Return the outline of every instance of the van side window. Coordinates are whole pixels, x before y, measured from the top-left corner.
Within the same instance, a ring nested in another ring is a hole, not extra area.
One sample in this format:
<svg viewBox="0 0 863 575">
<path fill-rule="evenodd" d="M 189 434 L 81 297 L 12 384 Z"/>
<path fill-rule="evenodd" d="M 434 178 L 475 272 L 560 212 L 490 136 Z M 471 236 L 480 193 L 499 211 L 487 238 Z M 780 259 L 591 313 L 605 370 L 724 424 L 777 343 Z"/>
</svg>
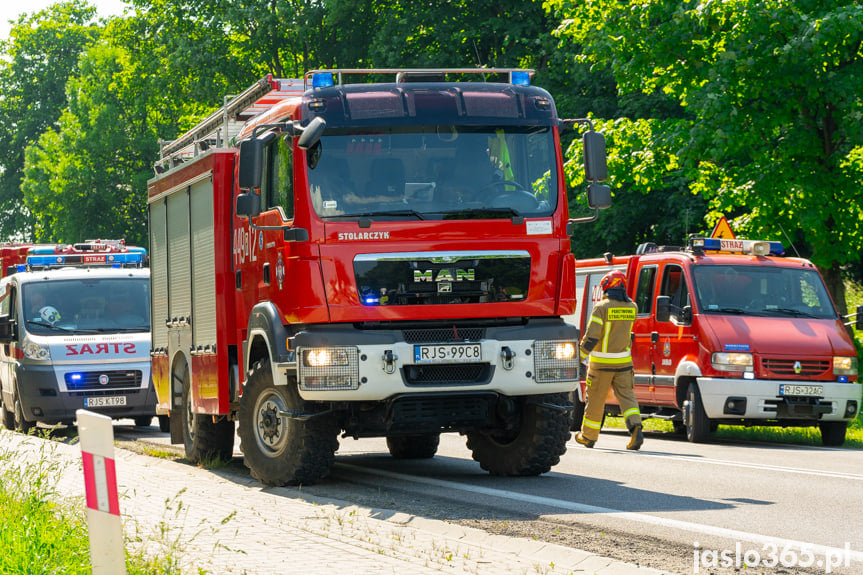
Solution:
<svg viewBox="0 0 863 575">
<path fill-rule="evenodd" d="M 689 298 L 689 292 L 686 283 L 686 279 L 681 267 L 676 265 L 666 265 L 664 269 L 662 282 L 659 295 L 668 296 L 671 298 L 671 316 L 680 321 L 684 320 L 682 312 L 683 308 L 690 305 Z"/>
<path fill-rule="evenodd" d="M 650 314 L 652 310 L 653 296 L 655 282 L 655 278 L 657 269 L 655 266 L 651 266 L 642 268 L 639 273 L 635 302 L 638 308 L 638 315 Z"/>
<path fill-rule="evenodd" d="M 294 213 L 292 138 L 275 138 L 271 145 L 267 147 L 265 155 L 264 180 L 263 185 L 264 199 L 264 209 L 271 209 L 281 207 L 286 220 L 293 219 Z"/>
</svg>

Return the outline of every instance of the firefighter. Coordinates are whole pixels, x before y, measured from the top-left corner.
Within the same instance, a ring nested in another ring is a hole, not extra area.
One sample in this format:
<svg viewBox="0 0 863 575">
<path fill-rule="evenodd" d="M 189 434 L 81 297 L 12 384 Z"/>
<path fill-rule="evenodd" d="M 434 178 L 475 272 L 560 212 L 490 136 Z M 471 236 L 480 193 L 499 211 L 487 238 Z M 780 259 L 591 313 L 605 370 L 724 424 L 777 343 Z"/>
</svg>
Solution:
<svg viewBox="0 0 863 575">
<path fill-rule="evenodd" d="M 590 359 L 586 380 L 586 403 L 581 430 L 576 435 L 576 441 L 589 448 L 593 447 L 599 435 L 609 386 L 611 387 L 619 403 L 622 414 L 631 437 L 626 447 L 630 450 L 638 450 L 643 442 L 642 422 L 638 404 L 633 390 L 634 376 L 631 353 L 632 327 L 637 311 L 637 305 L 626 296 L 626 280 L 623 272 L 615 270 L 604 275 L 599 283 L 605 297 L 595 305 L 580 345 L 581 360 Z"/>
</svg>

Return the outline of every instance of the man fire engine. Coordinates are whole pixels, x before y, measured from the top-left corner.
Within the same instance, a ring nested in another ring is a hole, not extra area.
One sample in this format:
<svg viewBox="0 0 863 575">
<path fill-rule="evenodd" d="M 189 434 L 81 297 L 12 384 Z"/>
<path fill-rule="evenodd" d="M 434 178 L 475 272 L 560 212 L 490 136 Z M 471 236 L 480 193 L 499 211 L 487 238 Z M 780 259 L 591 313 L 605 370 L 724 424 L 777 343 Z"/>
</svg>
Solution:
<svg viewBox="0 0 863 575">
<path fill-rule="evenodd" d="M 155 414 L 156 399 L 150 376 L 149 349 L 149 276 L 144 249 L 128 246 L 121 240 L 92 240 L 74 245 L 41 245 L 28 248 L 25 261 L 12 268 L 14 272 L 0 280 L 0 293 L 7 295 L 0 303 L 0 397 L 3 426 L 27 432 L 38 423 L 71 425 L 78 409 L 85 408 L 117 419 L 132 418 L 136 425 L 150 425 Z"/>
<path fill-rule="evenodd" d="M 634 256 L 581 260 L 575 268 L 579 306 L 568 320 L 582 326 L 599 294 L 598 282 L 610 269 L 625 272 L 629 293 L 637 306 L 632 353 L 635 375 L 635 395 L 643 415 L 667 419 L 692 442 L 705 442 L 718 424 L 741 425 L 819 426 L 825 446 L 843 444 L 848 423 L 858 415 L 861 398 L 856 351 L 815 266 L 806 259 L 785 257 L 782 243 L 695 237 L 683 248 L 642 245 Z M 607 414 L 618 414 L 620 410 L 613 397 L 608 397 Z M 863 328 L 863 315 L 858 307 L 857 329 Z M 576 413 L 584 410 L 580 398 L 576 398 Z"/>
<path fill-rule="evenodd" d="M 164 146 L 149 188 L 153 299 L 152 360 L 160 413 L 171 413 L 171 441 L 184 444 L 188 459 L 231 455 L 235 421 L 244 459 L 253 476 L 268 484 L 311 483 L 327 475 L 341 434 L 352 437 L 386 437 L 390 453 L 397 458 L 433 457 L 442 431 L 464 433 L 475 460 L 493 475 L 537 475 L 556 465 L 569 437 L 569 393 L 578 384 L 578 331 L 560 318 L 574 309 L 574 261 L 570 248 L 568 211 L 558 132 L 563 125 L 547 92 L 530 84 L 531 70 L 492 70 L 341 70 L 308 72 L 302 80 L 261 80 L 182 137 Z M 589 130 L 584 137 L 589 206 L 595 211 L 608 206 L 604 144 L 601 135 Z M 357 83 L 360 74 L 373 74 L 385 83 Z"/>
</svg>

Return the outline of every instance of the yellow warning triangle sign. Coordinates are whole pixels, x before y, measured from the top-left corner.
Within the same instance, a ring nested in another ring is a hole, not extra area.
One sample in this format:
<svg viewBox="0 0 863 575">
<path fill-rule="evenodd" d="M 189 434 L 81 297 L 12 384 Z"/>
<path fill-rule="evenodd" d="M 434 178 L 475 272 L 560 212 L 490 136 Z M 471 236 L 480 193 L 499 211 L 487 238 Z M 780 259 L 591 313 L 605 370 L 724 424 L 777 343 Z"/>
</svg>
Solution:
<svg viewBox="0 0 863 575">
<path fill-rule="evenodd" d="M 731 239 L 735 239 L 735 236 L 728 223 L 724 215 L 716 224 L 711 234 L 710 238 Z"/>
</svg>

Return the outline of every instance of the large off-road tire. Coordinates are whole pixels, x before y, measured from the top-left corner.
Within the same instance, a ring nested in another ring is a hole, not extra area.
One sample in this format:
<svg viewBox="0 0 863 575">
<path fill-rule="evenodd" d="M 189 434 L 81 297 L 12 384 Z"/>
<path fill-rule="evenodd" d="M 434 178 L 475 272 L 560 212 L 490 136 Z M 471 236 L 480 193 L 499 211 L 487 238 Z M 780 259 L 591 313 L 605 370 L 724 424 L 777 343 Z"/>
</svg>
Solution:
<svg viewBox="0 0 863 575">
<path fill-rule="evenodd" d="M 16 385 L 14 396 L 14 421 L 15 429 L 24 434 L 27 434 L 36 427 L 36 423 L 28 421 L 24 418 L 23 407 L 21 403 Z"/>
<path fill-rule="evenodd" d="M 386 439 L 388 449 L 393 458 L 400 459 L 428 459 L 434 457 L 437 451 L 440 441 L 440 433 L 427 434 L 399 436 L 388 436 Z"/>
<path fill-rule="evenodd" d="M 693 382 L 689 384 L 687 392 L 687 398 L 688 404 L 684 406 L 684 421 L 687 440 L 693 443 L 704 443 L 709 441 L 711 429 L 711 422 L 706 415 L 699 390 L 697 384 Z"/>
<path fill-rule="evenodd" d="M 233 455 L 234 433 L 234 423 L 226 418 L 218 417 L 214 419 L 213 415 L 193 413 L 191 398 L 191 378 L 187 364 L 183 369 L 182 396 L 182 404 L 179 411 L 181 418 L 185 453 L 186 459 L 192 463 L 208 462 L 213 460 L 230 461 Z"/>
<path fill-rule="evenodd" d="M 547 472 L 560 461 L 560 456 L 566 452 L 566 444 L 570 437 L 571 414 L 567 409 L 558 410 L 538 405 L 544 403 L 566 408 L 571 405 L 566 393 L 539 396 L 531 398 L 526 397 L 516 399 L 516 406 L 520 411 L 519 421 L 513 430 L 489 433 L 483 432 L 471 432 L 467 434 L 467 447 L 471 450 L 473 459 L 479 462 L 481 467 L 493 475 L 518 476 L 534 476 Z"/>
<path fill-rule="evenodd" d="M 7 407 L 6 403 L 2 399 L 0 396 L 0 411 L 2 411 L 2 426 L 8 430 L 15 430 L 15 419 L 14 412 Z"/>
<path fill-rule="evenodd" d="M 245 465 L 251 470 L 251 475 L 265 484 L 279 486 L 291 484 L 312 484 L 327 476 L 334 462 L 340 428 L 336 419 L 332 414 L 322 414 L 303 420 L 281 416 L 279 412 L 305 413 L 315 408 L 300 397 L 295 381 L 283 386 L 274 386 L 269 360 L 263 360 L 256 363 L 252 368 L 240 399 L 238 432 Z"/>
<path fill-rule="evenodd" d="M 844 443 L 847 429 L 848 423 L 844 421 L 821 421 L 818 425 L 821 432 L 823 445 L 834 447 L 840 446 Z"/>
</svg>

